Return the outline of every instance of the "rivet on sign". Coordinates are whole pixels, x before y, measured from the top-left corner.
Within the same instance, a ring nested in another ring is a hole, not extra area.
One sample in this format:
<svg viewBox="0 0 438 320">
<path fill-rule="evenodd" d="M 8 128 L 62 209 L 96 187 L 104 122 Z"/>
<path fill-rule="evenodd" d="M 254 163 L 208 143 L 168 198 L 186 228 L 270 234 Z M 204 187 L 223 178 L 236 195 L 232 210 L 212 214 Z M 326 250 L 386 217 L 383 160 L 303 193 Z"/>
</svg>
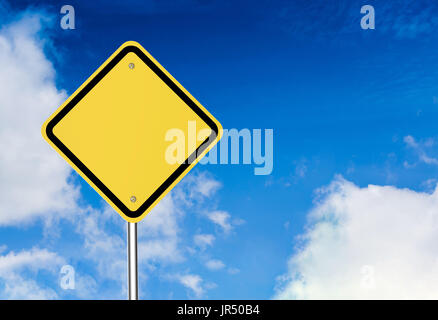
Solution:
<svg viewBox="0 0 438 320">
<path fill-rule="evenodd" d="M 131 69 L 134 69 L 135 67 L 134 63 L 129 63 L 128 67 Z"/>
<path fill-rule="evenodd" d="M 135 196 L 131 196 L 130 201 L 134 203 L 136 202 L 136 197 Z"/>
</svg>

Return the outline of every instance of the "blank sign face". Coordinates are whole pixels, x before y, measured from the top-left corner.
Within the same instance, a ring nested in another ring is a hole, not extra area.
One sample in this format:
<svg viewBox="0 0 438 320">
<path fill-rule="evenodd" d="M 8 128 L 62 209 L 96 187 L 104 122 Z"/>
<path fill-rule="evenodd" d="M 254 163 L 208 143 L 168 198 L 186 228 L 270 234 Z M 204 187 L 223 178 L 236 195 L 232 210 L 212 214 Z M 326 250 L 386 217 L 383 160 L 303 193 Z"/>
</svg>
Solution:
<svg viewBox="0 0 438 320">
<path fill-rule="evenodd" d="M 205 154 L 218 142 L 222 130 L 219 122 L 176 81 L 148 52 L 135 42 L 127 42 L 118 49 L 44 124 L 42 132 L 45 138 L 102 197 L 110 203 L 122 217 L 131 222 L 138 222 L 163 198 L 196 163 Z M 169 154 L 168 148 L 176 142 L 184 151 L 184 161 L 172 161 L 165 156 Z"/>
</svg>

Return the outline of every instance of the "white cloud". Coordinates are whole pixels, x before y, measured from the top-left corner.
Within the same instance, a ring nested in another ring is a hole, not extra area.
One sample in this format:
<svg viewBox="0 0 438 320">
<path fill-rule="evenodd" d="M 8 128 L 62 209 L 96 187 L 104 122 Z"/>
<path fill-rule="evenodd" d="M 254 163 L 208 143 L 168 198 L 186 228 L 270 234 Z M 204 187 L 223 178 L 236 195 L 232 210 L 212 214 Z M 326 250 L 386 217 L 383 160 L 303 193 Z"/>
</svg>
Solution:
<svg viewBox="0 0 438 320">
<path fill-rule="evenodd" d="M 39 16 L 29 14 L 19 21 L 0 29 L 0 81 L 2 85 L 0 89 L 0 163 L 0 225 L 13 225 L 31 221 L 37 217 L 49 217 L 62 215 L 75 208 L 75 199 L 78 191 L 66 182 L 71 170 L 66 164 L 49 146 L 43 139 L 41 135 L 41 127 L 46 118 L 61 104 L 66 97 L 65 92 L 57 90 L 54 79 L 55 73 L 53 67 L 44 54 L 41 41 L 37 35 L 41 28 Z"/>
<path fill-rule="evenodd" d="M 211 199 L 212 197 L 220 188 L 222 186 L 220 182 L 215 179 L 212 175 L 205 171 L 200 171 L 195 169 L 180 182 L 178 186 L 185 186 L 182 188 L 178 188 L 171 190 L 175 200 L 182 205 L 190 206 L 198 204 L 206 204 L 203 202 L 207 199 Z"/>
<path fill-rule="evenodd" d="M 59 265 L 65 261 L 55 253 L 51 252 L 46 249 L 39 249 L 35 248 L 28 251 L 24 250 L 20 252 L 16 253 L 11 251 L 5 255 L 0 256 L 0 277 L 7 277 L 13 272 L 18 272 L 25 268 L 34 270 L 45 269 L 53 269 L 54 265 Z"/>
<path fill-rule="evenodd" d="M 194 237 L 194 244 L 203 250 L 208 246 L 212 246 L 213 243 L 215 239 L 214 235 L 210 234 L 196 234 Z"/>
<path fill-rule="evenodd" d="M 24 250 L 17 253 L 10 252 L 0 257 L 0 278 L 4 283 L 4 288 L 1 294 L 1 299 L 52 299 L 59 298 L 55 290 L 47 286 L 41 286 L 35 279 L 39 271 L 44 270 L 48 270 L 54 273 L 58 272 L 61 265 L 65 263 L 64 259 L 53 252 L 43 249 L 34 248 L 30 250 Z"/>
<path fill-rule="evenodd" d="M 205 265 L 206 265 L 207 268 L 213 271 L 216 271 L 224 268 L 225 266 L 225 264 L 220 260 L 214 259 L 210 259 L 212 260 L 208 260 Z"/>
<path fill-rule="evenodd" d="M 221 187 L 221 183 L 214 179 L 210 177 L 204 172 L 196 176 L 196 186 L 195 190 L 200 193 L 205 197 L 210 197 Z"/>
<path fill-rule="evenodd" d="M 201 297 L 204 294 L 205 290 L 202 286 L 203 281 L 201 277 L 199 275 L 191 274 L 187 274 L 185 275 L 181 275 L 177 277 L 179 282 L 184 286 L 189 289 L 194 293 L 197 298 Z"/>
<path fill-rule="evenodd" d="M 276 299 L 336 299 L 341 298 L 354 299 L 358 298 L 371 299 L 438 299 L 438 188 L 432 193 L 425 193 L 388 186 L 371 185 L 361 188 L 339 177 L 329 187 L 319 190 L 320 199 L 310 214 L 311 227 L 301 237 L 302 243 L 289 261 L 289 273 L 279 278 Z"/>
<path fill-rule="evenodd" d="M 102 297 L 102 291 L 99 290 L 98 284 L 95 278 L 87 274 L 83 274 L 79 272 L 75 272 L 75 283 L 74 294 L 76 299 L 96 299 L 115 298 L 115 296 L 109 297 Z M 126 295 L 122 296 L 118 296 L 123 299 Z M 67 292 L 70 293 L 72 292 Z"/>
<path fill-rule="evenodd" d="M 139 258 L 140 262 L 146 261 L 149 262 L 173 263 L 182 261 L 183 259 L 179 251 L 177 238 L 167 240 L 162 239 L 143 241 L 138 244 Z"/>
<path fill-rule="evenodd" d="M 220 210 L 214 210 L 216 211 L 208 212 L 207 215 L 208 219 L 210 220 L 221 228 L 225 233 L 229 233 L 235 226 L 240 225 L 245 223 L 246 222 L 242 219 L 238 218 L 231 219 L 231 215 L 228 212 Z"/>
<path fill-rule="evenodd" d="M 179 218 L 181 218 L 184 212 L 180 204 L 176 202 L 172 193 L 170 193 L 169 196 L 164 197 L 163 199 L 138 225 L 139 231 L 139 235 L 149 237 L 155 237 L 159 236 L 172 237 L 178 233 L 179 229 L 178 224 Z"/>
<path fill-rule="evenodd" d="M 430 165 L 438 165 L 438 159 L 430 156 L 426 153 L 425 149 L 434 145 L 434 140 L 430 138 L 423 142 L 418 142 L 411 136 L 409 135 L 404 137 L 404 139 L 403 139 L 407 146 L 414 150 L 415 153 L 417 154 L 420 161 Z M 413 167 L 409 163 L 405 162 L 405 167 Z"/>
<path fill-rule="evenodd" d="M 15 274 L 15 277 L 9 281 L 7 281 L 3 290 L 3 299 L 14 300 L 51 300 L 59 298 L 55 290 L 49 287 L 43 288 L 35 281 L 31 279 L 25 279 Z"/>
<path fill-rule="evenodd" d="M 231 231 L 232 227 L 232 225 L 230 221 L 230 214 L 224 211 L 221 211 L 217 210 L 219 211 L 214 211 L 207 214 L 208 218 L 214 223 L 221 227 L 226 234 L 227 232 Z"/>
<path fill-rule="evenodd" d="M 227 272 L 232 275 L 235 275 L 239 273 L 241 271 L 237 268 L 229 267 L 231 268 L 228 268 Z"/>
<path fill-rule="evenodd" d="M 169 193 L 138 225 L 138 230 L 139 242 L 138 246 L 140 262 L 150 266 L 154 263 L 176 263 L 184 260 L 184 256 L 183 251 L 180 245 L 180 231 L 179 224 L 184 214 L 184 209 L 182 205 L 175 200 L 173 193 Z"/>
<path fill-rule="evenodd" d="M 308 168 L 306 162 L 307 164 L 307 160 L 305 158 L 295 162 L 296 163 L 295 170 L 295 179 L 304 178 L 307 172 Z"/>
<path fill-rule="evenodd" d="M 430 178 L 422 182 L 421 185 L 426 191 L 433 191 L 437 185 L 438 184 L 438 180 L 434 178 Z"/>
<path fill-rule="evenodd" d="M 76 231 L 83 239 L 84 258 L 93 262 L 97 271 L 98 278 L 101 280 L 114 280 L 121 283 L 120 295 L 124 293 L 126 289 L 125 285 L 126 265 L 126 242 L 122 230 L 118 231 L 117 229 L 121 229 L 126 223 L 118 217 L 111 207 L 107 206 L 103 211 L 89 209 L 78 212 L 76 218 L 73 222 L 76 227 Z"/>
</svg>

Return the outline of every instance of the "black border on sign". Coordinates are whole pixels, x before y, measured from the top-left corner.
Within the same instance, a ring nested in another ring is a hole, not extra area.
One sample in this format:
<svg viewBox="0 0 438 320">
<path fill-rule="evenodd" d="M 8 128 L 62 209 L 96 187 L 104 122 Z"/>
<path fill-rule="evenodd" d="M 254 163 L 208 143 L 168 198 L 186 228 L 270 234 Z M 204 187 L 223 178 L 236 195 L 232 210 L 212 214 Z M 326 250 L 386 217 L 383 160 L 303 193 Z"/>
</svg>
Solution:
<svg viewBox="0 0 438 320">
<path fill-rule="evenodd" d="M 190 164 L 189 160 L 196 159 L 198 154 L 202 153 L 215 139 L 219 134 L 217 126 L 211 118 L 177 85 L 145 54 L 136 46 L 131 45 L 122 49 L 95 77 L 88 82 L 86 86 L 75 95 L 72 99 L 48 124 L 46 128 L 46 133 L 48 137 L 61 152 L 84 173 L 87 178 L 97 186 L 128 218 L 139 218 L 171 185 L 171 184 L 189 168 Z M 54 127 L 80 102 L 82 98 L 98 84 L 114 67 L 124 56 L 130 52 L 134 53 L 174 92 L 214 131 L 211 134 L 164 182 L 137 210 L 133 211 L 129 209 L 113 194 L 110 189 L 86 167 L 84 163 L 69 150 L 55 135 L 53 131 Z"/>
</svg>

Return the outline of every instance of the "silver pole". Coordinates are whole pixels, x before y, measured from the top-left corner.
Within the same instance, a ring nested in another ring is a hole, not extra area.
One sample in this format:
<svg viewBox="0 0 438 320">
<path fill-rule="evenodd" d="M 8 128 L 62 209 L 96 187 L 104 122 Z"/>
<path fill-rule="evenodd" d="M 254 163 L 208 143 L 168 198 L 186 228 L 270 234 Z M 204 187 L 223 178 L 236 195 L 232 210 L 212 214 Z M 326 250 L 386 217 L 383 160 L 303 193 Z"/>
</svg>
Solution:
<svg viewBox="0 0 438 320">
<path fill-rule="evenodd" d="M 137 260 L 137 223 L 128 222 L 128 284 L 129 300 L 138 300 L 138 283 Z"/>
</svg>

